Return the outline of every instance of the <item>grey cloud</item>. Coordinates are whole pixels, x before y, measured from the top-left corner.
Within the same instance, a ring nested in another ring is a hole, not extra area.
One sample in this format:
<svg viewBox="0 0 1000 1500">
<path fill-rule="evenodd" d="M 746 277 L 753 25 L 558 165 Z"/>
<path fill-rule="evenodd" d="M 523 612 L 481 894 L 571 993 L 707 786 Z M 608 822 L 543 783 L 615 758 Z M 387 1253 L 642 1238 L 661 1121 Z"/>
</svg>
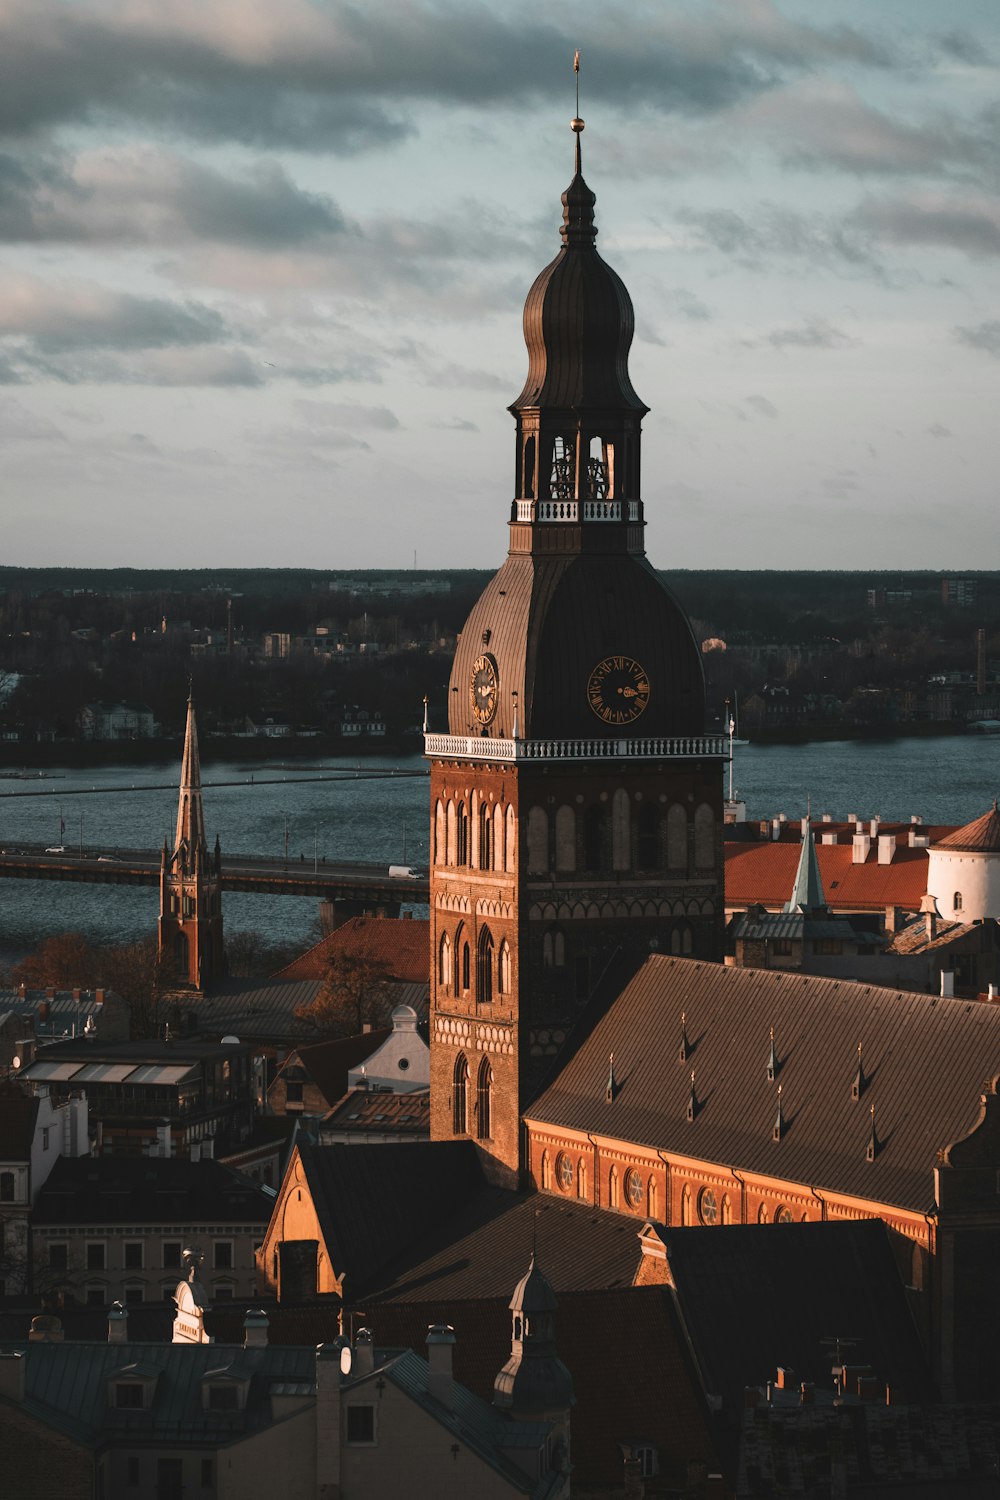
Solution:
<svg viewBox="0 0 1000 1500">
<path fill-rule="evenodd" d="M 439 430 L 477 433 L 480 430 L 476 423 L 466 419 L 456 418 L 449 421 L 436 422 L 432 425 Z"/>
<path fill-rule="evenodd" d="M 1000 256 L 1000 204 L 996 200 L 916 197 L 879 199 L 869 198 L 858 207 L 852 217 L 853 223 L 865 233 L 900 246 L 930 245 L 957 250 L 975 259 Z"/>
<path fill-rule="evenodd" d="M 812 320 L 801 325 L 772 330 L 766 337 L 766 342 L 776 348 L 794 347 L 828 349 L 834 349 L 856 344 L 857 340 L 849 336 L 823 320 Z"/>
<path fill-rule="evenodd" d="M 156 349 L 137 352 L 77 351 L 48 356 L 30 349 L 22 349 L 14 359 L 23 381 L 53 381 L 69 385 L 90 384 L 179 387 L 254 387 L 262 383 L 258 372 L 247 355 L 239 350 L 211 347 Z"/>
<path fill-rule="evenodd" d="M 396 430 L 401 426 L 394 412 L 384 406 L 371 406 L 343 403 L 323 403 L 299 399 L 294 402 L 294 408 L 313 431 L 329 428 L 372 429 L 382 431 Z"/>
<path fill-rule="evenodd" d="M 804 262 L 813 270 L 820 267 L 842 273 L 862 274 L 885 280 L 885 270 L 872 251 L 869 237 L 857 229 L 848 228 L 838 219 L 817 214 L 810 217 L 779 206 L 764 204 L 750 217 L 728 209 L 679 211 L 678 218 L 691 229 L 702 245 L 712 248 L 751 269 L 771 268 L 776 264 Z"/>
<path fill-rule="evenodd" d="M 938 44 L 942 52 L 958 61 L 974 66 L 990 64 L 989 54 L 978 38 L 965 31 L 955 29 L 938 37 Z"/>
<path fill-rule="evenodd" d="M 16 136 L 66 123 L 91 124 L 128 118 L 171 132 L 203 138 L 352 152 L 398 140 L 411 128 L 404 101 L 511 104 L 551 95 L 555 66 L 577 46 L 601 61 L 587 76 L 588 97 L 665 111 L 713 112 L 771 87 L 782 76 L 835 58 L 880 67 L 893 61 L 883 43 L 847 25 L 827 27 L 790 21 L 768 0 L 749 8 L 709 2 L 697 14 L 637 12 L 625 3 L 576 11 L 568 31 L 521 4 L 496 12 L 450 3 L 382 4 L 365 9 L 337 0 L 285 10 L 263 0 L 243 0 L 242 7 L 127 7 L 114 1 L 90 11 L 49 0 L 21 0 L 8 8 L 0 33 L 0 128 Z"/>
<path fill-rule="evenodd" d="M 772 402 L 762 395 L 755 394 L 746 397 L 746 404 L 762 415 L 775 420 L 778 416 L 778 409 Z"/>
<path fill-rule="evenodd" d="M 30 441 L 57 442 L 65 441 L 65 436 L 59 427 L 48 419 L 33 412 L 20 401 L 12 397 L 1 397 L 0 402 L 0 442 Z"/>
<path fill-rule="evenodd" d="M 954 435 L 951 429 L 939 422 L 935 422 L 926 428 L 927 435 L 940 439 L 950 438 Z"/>
<path fill-rule="evenodd" d="M 958 341 L 970 347 L 986 353 L 995 358 L 1000 359 L 1000 320 L 991 320 L 972 326 L 959 326 L 954 329 L 954 335 Z"/>
<path fill-rule="evenodd" d="M 493 372 L 482 368 L 475 368 L 453 363 L 442 365 L 434 365 L 426 362 L 423 355 L 419 356 L 423 364 L 423 378 L 426 384 L 433 387 L 466 389 L 484 391 L 507 391 L 510 381 L 503 379 Z"/>
</svg>

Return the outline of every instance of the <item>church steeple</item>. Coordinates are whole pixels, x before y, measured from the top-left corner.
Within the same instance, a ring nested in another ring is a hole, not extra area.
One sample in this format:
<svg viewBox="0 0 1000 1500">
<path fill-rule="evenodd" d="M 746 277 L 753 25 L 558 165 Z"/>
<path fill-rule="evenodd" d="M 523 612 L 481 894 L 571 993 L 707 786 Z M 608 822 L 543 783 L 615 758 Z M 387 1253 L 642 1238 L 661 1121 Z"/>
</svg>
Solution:
<svg viewBox="0 0 1000 1500">
<path fill-rule="evenodd" d="M 800 911 L 807 913 L 825 910 L 826 904 L 812 829 L 807 823 L 803 837 L 799 862 L 793 891 L 783 910 L 789 913 Z"/>
<path fill-rule="evenodd" d="M 596 251 L 595 196 L 582 175 L 581 134 L 585 123 L 578 117 L 571 122 L 576 138 L 574 176 L 563 196 L 562 250 L 535 280 L 524 306 L 524 331 L 530 364 L 524 388 L 510 409 L 517 422 L 516 497 L 512 512 L 511 552 L 602 550 L 642 552 L 642 507 L 639 489 L 640 423 L 648 409 L 635 392 L 628 374 L 628 355 L 634 332 L 634 312 L 625 284 Z"/>
<path fill-rule="evenodd" d="M 536 1421 L 564 1416 L 568 1435 L 569 1410 L 574 1402 L 572 1377 L 556 1352 L 554 1317 L 558 1304 L 553 1288 L 539 1267 L 533 1250 L 527 1272 L 514 1289 L 509 1308 L 512 1314 L 511 1356 L 494 1381 L 494 1405 L 509 1412 L 515 1419 Z"/>
<path fill-rule="evenodd" d="M 160 962 L 173 969 L 179 983 L 202 989 L 225 972 L 220 883 L 221 852 L 218 837 L 211 857 L 206 838 L 196 720 L 192 693 L 188 700 L 175 838 L 172 852 L 164 841 L 161 860 L 158 944 Z"/>
</svg>

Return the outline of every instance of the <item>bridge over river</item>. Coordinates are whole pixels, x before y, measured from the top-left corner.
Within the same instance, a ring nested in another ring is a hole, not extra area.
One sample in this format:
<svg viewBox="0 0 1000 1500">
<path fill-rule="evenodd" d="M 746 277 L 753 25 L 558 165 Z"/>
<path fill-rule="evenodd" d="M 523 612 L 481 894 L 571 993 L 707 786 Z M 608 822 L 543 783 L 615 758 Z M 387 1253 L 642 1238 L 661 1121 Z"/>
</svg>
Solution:
<svg viewBox="0 0 1000 1500">
<path fill-rule="evenodd" d="M 424 871 L 414 875 L 395 874 L 384 864 L 357 863 L 335 864 L 318 859 L 289 859 L 233 854 L 221 857 L 222 890 L 326 899 L 346 909 L 398 911 L 401 904 L 426 904 L 429 899 L 429 879 Z M 113 856 L 99 849 L 47 848 L 25 844 L 0 850 L 0 879 L 39 880 L 111 885 L 158 886 L 160 872 L 160 851 L 116 850 Z"/>
</svg>

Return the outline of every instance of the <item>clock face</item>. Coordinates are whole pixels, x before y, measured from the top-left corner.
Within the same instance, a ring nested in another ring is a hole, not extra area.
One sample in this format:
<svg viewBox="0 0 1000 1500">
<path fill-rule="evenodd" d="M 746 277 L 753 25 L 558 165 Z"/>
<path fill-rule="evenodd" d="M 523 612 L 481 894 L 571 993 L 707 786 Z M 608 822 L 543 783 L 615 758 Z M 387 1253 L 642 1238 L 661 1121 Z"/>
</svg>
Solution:
<svg viewBox="0 0 1000 1500">
<path fill-rule="evenodd" d="M 648 675 L 638 662 L 627 656 L 609 656 L 598 663 L 590 674 L 587 687 L 588 700 L 593 712 L 607 725 L 626 725 L 637 719 L 648 705 L 650 691 Z"/>
<path fill-rule="evenodd" d="M 473 665 L 470 684 L 470 693 L 472 712 L 477 720 L 485 725 L 492 721 L 496 713 L 498 702 L 498 673 L 496 663 L 492 656 L 484 654 L 477 658 Z"/>
</svg>

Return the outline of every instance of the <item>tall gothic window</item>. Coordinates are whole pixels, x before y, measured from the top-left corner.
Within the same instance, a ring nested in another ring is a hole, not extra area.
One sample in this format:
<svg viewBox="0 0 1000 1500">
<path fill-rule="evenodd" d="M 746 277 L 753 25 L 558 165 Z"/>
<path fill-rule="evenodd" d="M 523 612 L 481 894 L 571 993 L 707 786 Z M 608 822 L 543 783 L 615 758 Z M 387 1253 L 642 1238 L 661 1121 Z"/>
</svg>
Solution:
<svg viewBox="0 0 1000 1500">
<path fill-rule="evenodd" d="M 642 870 L 656 870 L 660 865 L 659 848 L 659 814 L 655 804 L 647 801 L 640 805 L 637 820 L 636 838 L 637 848 L 637 867 Z"/>
<path fill-rule="evenodd" d="M 439 947 L 439 985 L 446 989 L 450 987 L 452 978 L 452 946 L 450 936 L 446 932 L 441 939 Z"/>
<path fill-rule="evenodd" d="M 691 1189 L 689 1185 L 685 1184 L 682 1194 L 681 1201 L 681 1221 L 682 1225 L 691 1225 L 693 1222 L 693 1202 Z"/>
<path fill-rule="evenodd" d="M 492 1003 L 493 995 L 493 979 L 494 945 L 491 933 L 485 926 L 480 933 L 477 948 L 476 999 L 478 1004 L 484 1005 Z"/>
<path fill-rule="evenodd" d="M 702 869 L 711 867 L 714 861 L 714 819 L 712 809 L 706 802 L 697 807 L 694 820 L 694 845 L 695 865 Z"/>
<path fill-rule="evenodd" d="M 507 995 L 511 993 L 512 984 L 511 963 L 511 950 L 509 944 L 505 938 L 501 943 L 499 954 L 497 974 L 498 978 L 498 992 L 502 995 Z"/>
<path fill-rule="evenodd" d="M 604 809 L 598 802 L 587 808 L 584 823 L 584 866 L 589 871 L 600 871 L 604 865 L 604 846 L 606 818 Z"/>
<path fill-rule="evenodd" d="M 563 872 L 575 871 L 576 865 L 576 816 L 573 807 L 565 804 L 557 809 L 555 820 L 555 862 L 557 870 Z"/>
<path fill-rule="evenodd" d="M 454 975 L 453 988 L 456 995 L 464 988 L 468 988 L 467 984 L 463 986 L 462 961 L 463 947 L 467 948 L 465 941 L 465 931 L 464 924 L 460 924 L 456 930 L 453 956 L 454 968 Z"/>
<path fill-rule="evenodd" d="M 442 865 L 446 862 L 447 850 L 446 818 L 443 803 L 438 799 L 435 810 L 435 839 L 434 860 L 436 865 Z"/>
<path fill-rule="evenodd" d="M 479 814 L 479 869 L 490 870 L 492 866 L 492 833 L 493 829 L 492 814 L 488 802 L 481 807 Z"/>
<path fill-rule="evenodd" d="M 555 500 L 569 500 L 574 498 L 575 490 L 575 445 L 572 437 L 557 436 L 554 440 L 550 484 L 550 497 Z"/>
<path fill-rule="evenodd" d="M 516 873 L 516 818 L 513 805 L 508 805 L 506 815 L 505 868 L 508 873 Z"/>
<path fill-rule="evenodd" d="M 493 856 L 492 869 L 502 871 L 505 865 L 504 848 L 504 841 L 505 821 L 502 807 L 498 803 L 494 809 L 493 824 L 494 835 L 493 840 Z"/>
<path fill-rule="evenodd" d="M 465 805 L 462 801 L 457 807 L 457 865 L 466 865 L 469 861 L 469 826 L 468 813 Z"/>
<path fill-rule="evenodd" d="M 189 967 L 189 941 L 187 935 L 183 932 L 179 932 L 175 935 L 174 946 L 175 965 L 178 976 L 187 976 Z"/>
<path fill-rule="evenodd" d="M 682 804 L 675 803 L 670 806 L 667 821 L 667 843 L 668 865 L 672 871 L 686 870 L 688 862 L 687 831 L 688 824 L 686 811 Z"/>
<path fill-rule="evenodd" d="M 446 864 L 454 866 L 457 862 L 457 813 L 454 801 L 449 801 L 446 810 Z"/>
<path fill-rule="evenodd" d="M 479 1069 L 477 1085 L 477 1134 L 479 1139 L 489 1139 L 492 1133 L 491 1122 L 491 1113 L 493 1078 L 493 1071 L 488 1058 L 484 1058 Z"/>
<path fill-rule="evenodd" d="M 525 440 L 523 452 L 523 466 L 521 495 L 527 499 L 533 499 L 535 492 L 535 463 L 536 441 L 533 435 Z"/>
<path fill-rule="evenodd" d="M 462 943 L 461 964 L 461 970 L 462 990 L 468 992 L 471 986 L 471 965 L 470 946 L 467 940 Z"/>
<path fill-rule="evenodd" d="M 611 1166 L 609 1174 L 609 1183 L 608 1198 L 610 1207 L 616 1209 L 620 1207 L 620 1183 L 619 1176 L 616 1166 Z"/>
<path fill-rule="evenodd" d="M 532 806 L 529 811 L 527 825 L 527 856 L 529 873 L 546 873 L 549 866 L 548 843 L 548 817 L 545 809 L 539 806 Z"/>
<path fill-rule="evenodd" d="M 468 1097 L 469 1067 L 465 1054 L 460 1054 L 455 1065 L 453 1081 L 453 1133 L 459 1135 L 468 1134 Z"/>
</svg>

